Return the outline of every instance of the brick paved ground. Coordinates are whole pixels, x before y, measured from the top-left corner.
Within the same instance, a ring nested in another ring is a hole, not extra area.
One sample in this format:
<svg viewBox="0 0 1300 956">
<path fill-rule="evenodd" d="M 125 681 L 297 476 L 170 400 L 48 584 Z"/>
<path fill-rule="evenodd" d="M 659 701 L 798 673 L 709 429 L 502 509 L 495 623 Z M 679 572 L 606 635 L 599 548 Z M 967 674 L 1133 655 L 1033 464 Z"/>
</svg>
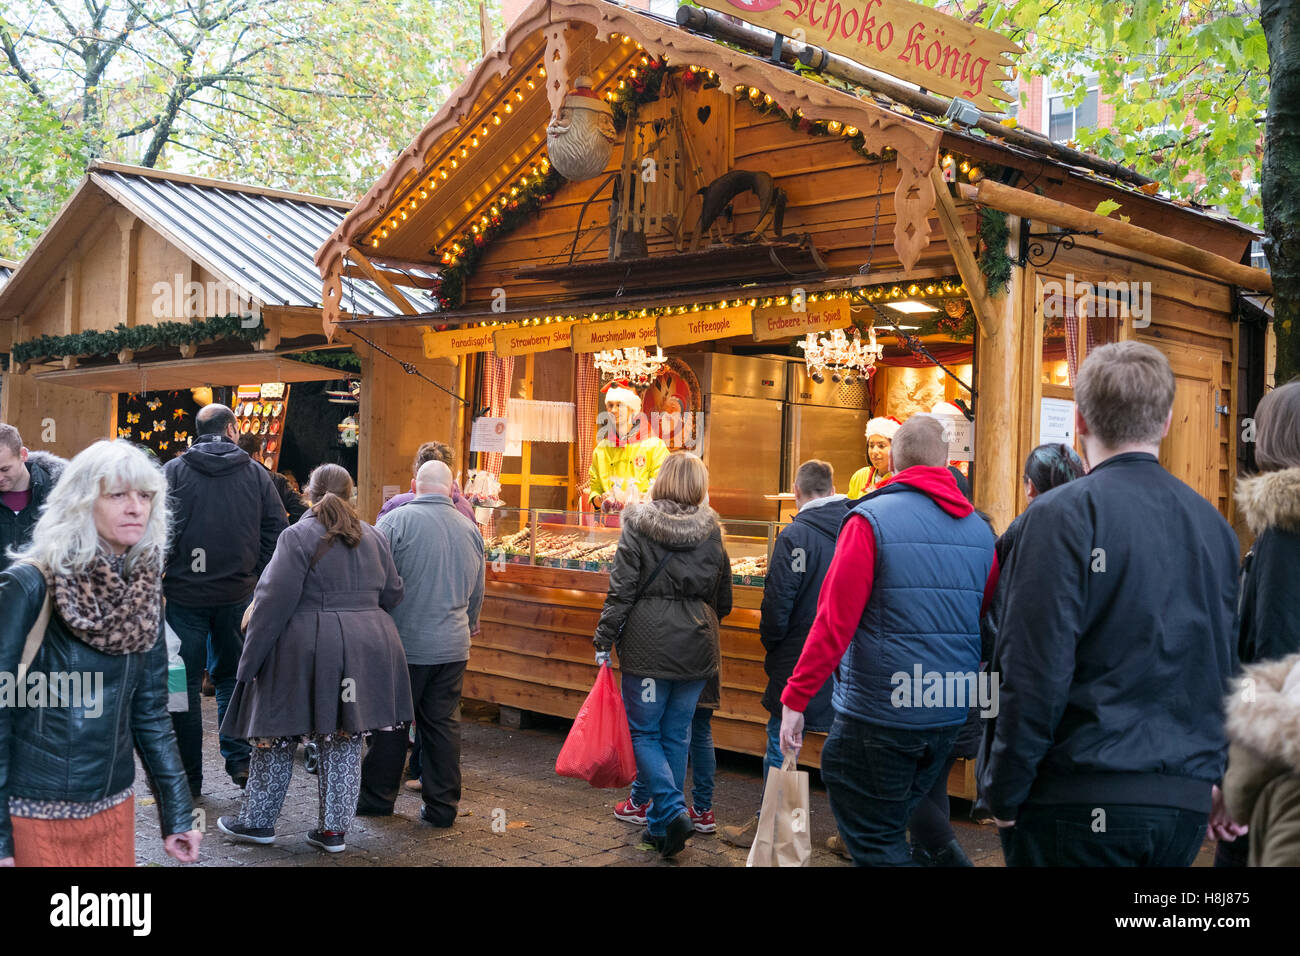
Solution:
<svg viewBox="0 0 1300 956">
<path fill-rule="evenodd" d="M 218 816 L 237 813 L 241 791 L 226 776 L 217 750 L 215 701 L 204 697 L 205 749 L 205 794 L 196 805 L 207 816 L 200 866 L 525 866 L 562 865 L 599 866 L 744 866 L 747 851 L 726 845 L 715 836 L 696 835 L 674 864 L 660 860 L 654 852 L 638 848 L 639 828 L 613 819 L 612 808 L 625 792 L 592 789 L 582 782 L 556 776 L 553 764 L 569 723 L 542 717 L 530 730 L 509 729 L 497 723 L 495 707 L 467 700 L 464 706 L 461 815 L 452 830 L 437 830 L 419 820 L 419 793 L 403 790 L 392 818 L 359 818 L 347 838 L 348 848 L 343 854 L 326 854 L 306 844 L 304 834 L 317 826 L 317 778 L 304 772 L 300 754 L 273 847 L 233 843 L 215 827 Z M 720 825 L 746 822 L 761 800 L 761 767 L 759 759 L 720 752 L 713 808 Z M 137 774 L 137 864 L 179 866 L 163 852 L 156 810 L 141 772 Z M 823 787 L 812 773 L 811 819 L 815 866 L 847 865 L 823 846 L 835 828 Z M 1002 866 L 1002 858 L 994 828 L 953 820 L 960 842 L 977 866 Z M 508 823 L 504 834 L 492 831 L 494 813 Z M 963 816 L 967 804 L 955 802 L 954 816 Z M 1209 862 L 1204 850 L 1197 864 Z"/>
</svg>

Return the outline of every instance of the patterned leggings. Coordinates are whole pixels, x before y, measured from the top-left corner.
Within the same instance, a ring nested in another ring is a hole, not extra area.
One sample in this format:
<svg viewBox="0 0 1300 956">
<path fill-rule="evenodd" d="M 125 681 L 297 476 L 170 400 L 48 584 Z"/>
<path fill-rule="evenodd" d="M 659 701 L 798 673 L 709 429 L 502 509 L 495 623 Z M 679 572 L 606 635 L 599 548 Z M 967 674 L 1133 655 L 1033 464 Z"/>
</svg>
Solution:
<svg viewBox="0 0 1300 956">
<path fill-rule="evenodd" d="M 362 737 L 324 736 L 312 735 L 309 739 L 319 747 L 320 757 L 318 778 L 320 798 L 319 829 L 345 833 L 353 822 L 360 786 Z M 289 787 L 297 742 L 297 738 L 278 738 L 269 746 L 252 748 L 248 779 L 238 820 L 241 825 L 255 828 L 274 827 Z"/>
</svg>

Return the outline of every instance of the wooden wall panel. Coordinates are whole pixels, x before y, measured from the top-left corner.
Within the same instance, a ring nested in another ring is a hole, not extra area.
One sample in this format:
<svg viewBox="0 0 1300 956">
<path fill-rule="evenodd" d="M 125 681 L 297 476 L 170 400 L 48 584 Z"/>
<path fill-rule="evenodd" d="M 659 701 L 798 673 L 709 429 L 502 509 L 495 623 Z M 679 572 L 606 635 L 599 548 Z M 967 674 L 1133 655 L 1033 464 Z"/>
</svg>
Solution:
<svg viewBox="0 0 1300 956">
<path fill-rule="evenodd" d="M 100 217 L 89 230 L 77 247 L 81 255 L 80 308 L 81 327 L 83 331 L 94 330 L 107 331 L 115 327 L 123 318 L 119 315 L 121 275 L 120 261 L 121 243 L 120 232 L 111 214 L 107 213 Z"/>
<path fill-rule="evenodd" d="M 23 437 L 25 446 L 32 450 L 46 450 L 67 459 L 97 440 L 111 437 L 114 396 L 86 390 L 39 382 L 31 373 L 21 375 L 5 374 L 0 392 L 0 420 L 16 426 Z M 47 425 L 53 425 L 54 440 L 46 442 L 43 436 Z"/>
<path fill-rule="evenodd" d="M 182 291 L 190 276 L 191 261 L 182 251 L 169 243 L 161 235 L 146 227 L 142 227 L 139 234 L 136 297 L 136 323 L 141 324 L 156 324 L 161 321 L 183 320 L 184 316 L 176 316 L 173 287 L 179 275 Z"/>
</svg>

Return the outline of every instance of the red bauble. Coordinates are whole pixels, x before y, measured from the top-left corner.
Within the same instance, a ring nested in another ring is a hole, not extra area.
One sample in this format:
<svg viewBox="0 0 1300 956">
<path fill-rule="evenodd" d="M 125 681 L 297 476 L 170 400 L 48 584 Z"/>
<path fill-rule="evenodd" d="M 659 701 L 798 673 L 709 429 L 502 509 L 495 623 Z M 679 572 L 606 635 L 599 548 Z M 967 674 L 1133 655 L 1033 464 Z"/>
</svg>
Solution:
<svg viewBox="0 0 1300 956">
<path fill-rule="evenodd" d="M 486 241 L 484 236 L 480 234 L 475 236 L 473 241 L 476 247 L 480 247 L 484 246 Z"/>
</svg>

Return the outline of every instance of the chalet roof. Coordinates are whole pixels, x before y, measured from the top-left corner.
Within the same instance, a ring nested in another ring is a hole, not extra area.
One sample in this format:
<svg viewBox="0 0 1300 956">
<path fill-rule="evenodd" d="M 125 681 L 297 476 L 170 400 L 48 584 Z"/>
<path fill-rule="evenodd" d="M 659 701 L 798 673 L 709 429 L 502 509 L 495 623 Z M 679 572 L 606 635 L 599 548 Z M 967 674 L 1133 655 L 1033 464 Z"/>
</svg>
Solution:
<svg viewBox="0 0 1300 956">
<path fill-rule="evenodd" d="M 262 306 L 319 307 L 321 284 L 311 258 L 316 248 L 340 224 L 351 207 L 350 202 L 125 165 L 96 162 L 50 226 L 0 289 L 0 320 L 18 314 L 62 266 L 67 254 L 102 210 L 114 203 L 128 210 L 220 280 L 251 291 Z M 384 317 L 401 314 L 395 305 L 372 283 L 360 280 L 346 283 L 344 310 Z"/>
<path fill-rule="evenodd" d="M 1195 217 L 1245 234 L 1254 232 L 1233 219 L 1146 193 L 1133 186 L 1054 157 L 1060 150 L 1043 137 L 1043 152 L 1002 141 L 999 137 L 956 128 L 941 118 L 927 116 L 872 90 L 834 88 L 759 56 L 687 30 L 670 21 L 605 0 L 534 0 L 317 250 L 315 259 L 324 280 L 323 315 L 327 336 L 342 310 L 330 307 L 345 285 L 345 257 L 387 258 L 392 263 L 433 267 L 444 247 L 482 217 L 502 191 L 545 159 L 547 122 L 565 93 L 560 75 L 564 64 L 581 64 L 598 94 L 628 72 L 642 54 L 665 57 L 673 65 L 696 64 L 717 73 L 724 91 L 742 85 L 762 90 L 783 111 L 860 128 L 872 153 L 887 147 L 897 152 L 900 177 L 895 194 L 898 217 L 892 242 L 904 267 L 910 269 L 931 239 L 930 216 L 936 199 L 930 177 L 940 150 L 978 148 L 991 161 L 1028 171 L 1031 183 L 1046 169 L 1053 177 L 1084 185 L 1083 195 L 1096 192 L 1122 195 L 1127 209 L 1159 210 L 1173 217 Z"/>
</svg>

